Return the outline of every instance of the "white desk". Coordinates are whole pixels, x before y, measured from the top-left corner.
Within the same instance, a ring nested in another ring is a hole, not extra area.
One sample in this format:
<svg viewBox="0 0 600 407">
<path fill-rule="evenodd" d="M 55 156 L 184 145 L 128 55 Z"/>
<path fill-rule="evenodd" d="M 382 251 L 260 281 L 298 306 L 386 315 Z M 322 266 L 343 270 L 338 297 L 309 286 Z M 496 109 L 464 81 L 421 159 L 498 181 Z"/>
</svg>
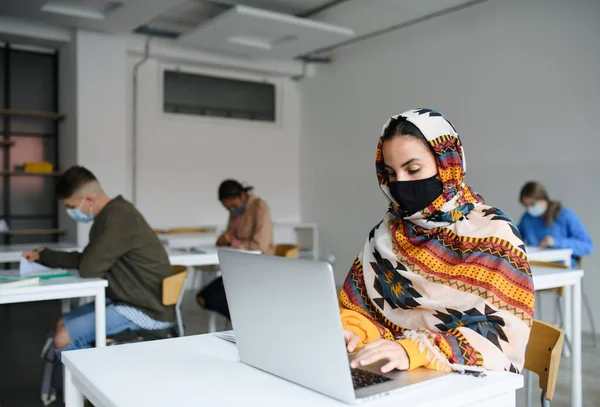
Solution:
<svg viewBox="0 0 600 407">
<path fill-rule="evenodd" d="M 220 264 L 219 263 L 217 248 L 213 246 L 211 247 L 194 247 L 189 250 L 185 249 L 166 248 L 171 265 L 199 266 L 214 265 Z"/>
<path fill-rule="evenodd" d="M 572 256 L 573 252 L 572 249 L 559 249 L 547 248 L 543 249 L 536 247 L 527 247 L 526 249 L 529 261 L 552 262 L 559 262 L 571 268 Z M 573 333 L 572 319 L 571 317 L 573 312 L 571 308 L 572 300 L 570 290 L 565 290 L 563 295 L 564 297 L 564 304 L 565 310 L 564 314 L 563 327 L 567 337 L 570 342 Z M 566 346 L 563 353 L 565 357 L 570 357 L 570 350 Z M 536 291 L 542 288 L 535 287 Z"/>
<path fill-rule="evenodd" d="M 158 234 L 159 239 L 166 247 L 173 248 L 184 248 L 215 245 L 218 238 L 217 233 L 210 233 L 186 233 Z"/>
<path fill-rule="evenodd" d="M 65 395 L 66 407 L 83 407 L 83 396 L 88 399 L 97 407 L 120 407 L 139 406 L 154 407 L 175 406 L 179 407 L 216 406 L 246 406 L 277 407 L 284 406 L 339 407 L 345 404 L 269 374 L 240 363 L 235 345 L 210 335 L 200 335 L 134 344 L 66 352 L 62 355 L 65 368 Z M 369 406 L 453 407 L 466 406 L 506 407 L 515 405 L 515 390 L 523 386 L 522 376 L 504 372 L 490 372 L 486 378 L 478 378 L 456 374 L 431 383 L 421 383 L 413 387 L 406 387 L 404 391 L 369 402 Z"/>
<path fill-rule="evenodd" d="M 581 332 L 581 281 L 584 274 L 583 270 L 562 269 L 558 268 L 536 267 L 532 267 L 533 282 L 536 290 L 550 289 L 552 288 L 565 287 L 565 292 L 571 295 L 565 296 L 566 308 L 572 313 L 568 316 L 572 321 L 570 336 L 572 352 L 571 371 L 571 407 L 582 407 L 582 355 Z M 531 375 L 528 376 L 528 389 L 531 389 L 530 382 Z"/>
<path fill-rule="evenodd" d="M 526 247 L 527 257 L 528 255 L 528 260 L 533 261 L 556 262 L 560 262 L 570 267 L 573 253 L 572 249 L 557 249 L 549 248 L 543 249 L 536 247 Z"/>
<path fill-rule="evenodd" d="M 43 247 L 54 250 L 73 251 L 80 250 L 82 249 L 75 244 L 63 243 L 47 243 L 49 244 L 44 244 L 0 245 L 0 263 L 6 263 L 19 262 L 24 251 L 31 251 Z"/>
<path fill-rule="evenodd" d="M 67 277 L 45 280 L 41 280 L 38 285 L 13 288 L 6 288 L 0 289 L 0 304 L 6 304 L 50 300 L 86 297 L 95 297 L 96 332 L 96 346 L 100 347 L 105 346 L 106 340 L 105 295 L 105 289 L 108 285 L 107 280 L 96 278 Z M 2 271 L 0 274 L 14 274 L 18 271 Z"/>
</svg>

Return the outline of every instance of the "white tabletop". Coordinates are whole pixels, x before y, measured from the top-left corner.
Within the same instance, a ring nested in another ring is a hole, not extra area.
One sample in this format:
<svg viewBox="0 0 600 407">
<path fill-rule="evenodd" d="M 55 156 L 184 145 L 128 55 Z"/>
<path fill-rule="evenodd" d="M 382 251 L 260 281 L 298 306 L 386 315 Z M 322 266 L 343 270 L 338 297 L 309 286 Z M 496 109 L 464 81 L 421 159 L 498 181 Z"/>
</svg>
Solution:
<svg viewBox="0 0 600 407">
<path fill-rule="evenodd" d="M 4 245 L 0 245 L 0 263 L 19 262 L 23 252 L 35 250 L 41 247 L 43 247 L 54 250 L 73 251 L 82 249 L 75 244 L 71 243 L 48 243 L 46 244 L 26 244 Z"/>
<path fill-rule="evenodd" d="M 572 249 L 541 248 L 528 246 L 526 249 L 528 260 L 533 261 L 558 262 L 563 262 L 570 267 L 571 259 L 573 253 Z"/>
<path fill-rule="evenodd" d="M 108 282 L 100 278 L 83 278 L 76 276 L 71 277 L 64 277 L 42 280 L 36 285 L 11 288 L 4 288 L 0 290 L 0 304 L 57 299 L 74 298 L 95 295 L 98 289 L 103 289 L 108 286 Z M 18 275 L 18 270 L 10 270 L 8 271 L 0 271 L 0 275 Z"/>
<path fill-rule="evenodd" d="M 195 407 L 199 405 L 240 406 L 340 406 L 344 404 L 239 362 L 236 345 L 210 335 L 202 335 L 63 353 L 63 362 L 70 370 L 77 386 L 94 405 L 109 407 L 120 407 L 140 405 L 151 407 L 175 406 L 182 407 Z M 470 404 L 523 387 L 522 376 L 503 372 L 490 372 L 485 379 L 453 374 L 428 386 L 427 382 L 405 388 L 405 390 L 369 403 L 373 406 L 405 406 L 418 407 L 442 405 L 448 407 Z"/>
<path fill-rule="evenodd" d="M 176 248 L 187 248 L 197 246 L 206 246 L 215 245 L 218 237 L 216 233 L 175 233 L 173 234 L 159 234 L 158 237 L 167 247 Z"/>
<path fill-rule="evenodd" d="M 217 248 L 213 246 L 211 247 L 195 247 L 188 250 L 188 249 L 167 248 L 170 263 L 173 265 L 198 266 L 211 265 L 215 265 L 219 264 Z"/>
<path fill-rule="evenodd" d="M 531 269 L 533 278 L 534 288 L 536 290 L 542 290 L 573 285 L 580 281 L 584 274 L 584 270 L 578 270 L 548 267 L 541 267 L 533 266 Z"/>
</svg>

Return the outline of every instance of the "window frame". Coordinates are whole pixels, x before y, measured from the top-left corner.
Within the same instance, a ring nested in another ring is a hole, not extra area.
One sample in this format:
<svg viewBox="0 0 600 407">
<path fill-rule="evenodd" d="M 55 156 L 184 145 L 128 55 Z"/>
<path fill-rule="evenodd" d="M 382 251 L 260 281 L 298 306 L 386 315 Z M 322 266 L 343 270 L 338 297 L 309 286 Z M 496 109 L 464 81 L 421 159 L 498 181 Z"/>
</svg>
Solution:
<svg viewBox="0 0 600 407">
<path fill-rule="evenodd" d="M 245 127 L 249 126 L 272 129 L 282 127 L 283 95 L 282 96 L 283 85 L 280 78 L 269 77 L 256 74 L 237 72 L 229 70 L 219 70 L 206 67 L 193 67 L 169 64 L 161 64 L 159 67 L 158 84 L 159 98 L 158 108 L 159 110 L 158 115 L 164 119 L 195 122 L 200 122 L 204 124 L 239 125 Z M 242 118 L 207 116 L 182 113 L 172 113 L 164 111 L 164 77 L 166 71 L 175 71 L 188 74 L 192 74 L 208 76 L 219 78 L 263 83 L 267 83 L 274 86 L 275 108 L 275 121 L 250 120 Z"/>
</svg>

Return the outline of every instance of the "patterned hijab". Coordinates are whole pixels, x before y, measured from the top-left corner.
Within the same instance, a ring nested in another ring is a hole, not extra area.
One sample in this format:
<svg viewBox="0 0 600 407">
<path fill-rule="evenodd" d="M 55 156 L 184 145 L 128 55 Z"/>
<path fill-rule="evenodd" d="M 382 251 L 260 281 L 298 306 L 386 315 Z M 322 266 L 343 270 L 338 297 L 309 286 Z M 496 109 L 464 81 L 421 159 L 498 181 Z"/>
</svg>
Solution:
<svg viewBox="0 0 600 407">
<path fill-rule="evenodd" d="M 440 370 L 466 372 L 486 369 L 518 372 L 523 368 L 525 351 L 533 316 L 534 299 L 532 278 L 520 234 L 512 221 L 501 211 L 485 204 L 482 198 L 463 183 L 466 167 L 461 141 L 453 125 L 441 113 L 428 109 L 415 109 L 393 117 L 384 125 L 382 136 L 393 119 L 407 120 L 419 128 L 431 146 L 437 162 L 439 179 L 443 182 L 443 193 L 422 211 L 402 218 L 388 187 L 389 181 L 383 160 L 383 139 L 379 140 L 376 159 L 377 176 L 380 187 L 391 203 L 384 218 L 370 233 L 364 247 L 347 276 L 340 297 L 341 306 L 361 314 L 378 327 L 383 337 L 389 339 L 407 339 L 416 343 L 433 368 Z"/>
</svg>

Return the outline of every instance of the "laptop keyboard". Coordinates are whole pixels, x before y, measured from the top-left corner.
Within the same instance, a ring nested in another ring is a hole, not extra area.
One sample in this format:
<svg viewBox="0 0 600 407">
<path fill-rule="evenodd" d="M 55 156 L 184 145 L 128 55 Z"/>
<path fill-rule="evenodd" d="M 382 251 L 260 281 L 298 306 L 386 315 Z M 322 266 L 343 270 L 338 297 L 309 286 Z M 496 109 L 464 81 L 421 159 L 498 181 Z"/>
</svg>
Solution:
<svg viewBox="0 0 600 407">
<path fill-rule="evenodd" d="M 354 389 L 356 390 L 377 384 L 383 383 L 392 380 L 392 379 L 382 375 L 376 374 L 362 370 L 355 369 L 351 369 L 352 380 Z"/>
</svg>

